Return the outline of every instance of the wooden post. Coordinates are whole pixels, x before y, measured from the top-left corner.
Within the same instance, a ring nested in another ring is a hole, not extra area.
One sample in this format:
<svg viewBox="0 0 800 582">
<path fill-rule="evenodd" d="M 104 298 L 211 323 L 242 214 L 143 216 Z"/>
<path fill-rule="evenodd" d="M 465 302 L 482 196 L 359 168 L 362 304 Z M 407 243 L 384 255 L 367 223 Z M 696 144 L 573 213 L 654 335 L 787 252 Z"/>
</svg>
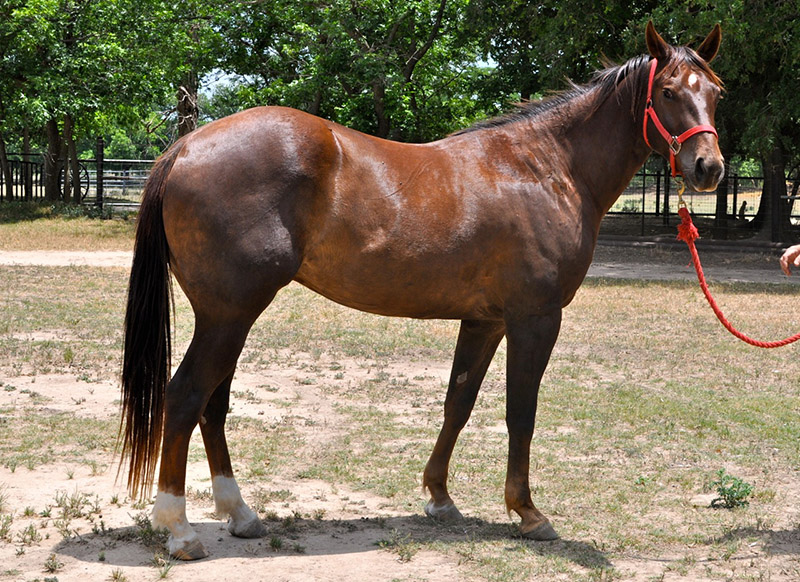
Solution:
<svg viewBox="0 0 800 582">
<path fill-rule="evenodd" d="M 95 184 L 96 190 L 96 198 L 95 205 L 102 211 L 104 200 L 104 139 L 98 136 L 96 146 L 96 180 Z"/>
</svg>

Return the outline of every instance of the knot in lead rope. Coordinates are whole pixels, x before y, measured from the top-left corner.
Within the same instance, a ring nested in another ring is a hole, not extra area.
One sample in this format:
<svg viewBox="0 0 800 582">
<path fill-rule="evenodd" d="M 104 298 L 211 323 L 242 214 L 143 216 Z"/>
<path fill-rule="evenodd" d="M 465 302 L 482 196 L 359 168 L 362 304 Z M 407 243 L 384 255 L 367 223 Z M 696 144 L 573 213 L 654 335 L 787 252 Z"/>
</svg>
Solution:
<svg viewBox="0 0 800 582">
<path fill-rule="evenodd" d="M 776 348 L 790 344 L 800 339 L 800 333 L 778 341 L 765 342 L 753 339 L 739 331 L 727 320 L 711 294 L 708 288 L 694 241 L 699 237 L 698 231 L 692 221 L 690 213 L 682 198 L 682 193 L 685 188 L 682 183 L 679 192 L 679 208 L 678 213 L 681 218 L 681 223 L 678 227 L 678 234 L 677 239 L 686 242 L 690 250 L 692 261 L 696 271 L 701 288 L 708 302 L 716 316 L 725 328 L 736 337 L 748 344 L 762 348 Z"/>
</svg>

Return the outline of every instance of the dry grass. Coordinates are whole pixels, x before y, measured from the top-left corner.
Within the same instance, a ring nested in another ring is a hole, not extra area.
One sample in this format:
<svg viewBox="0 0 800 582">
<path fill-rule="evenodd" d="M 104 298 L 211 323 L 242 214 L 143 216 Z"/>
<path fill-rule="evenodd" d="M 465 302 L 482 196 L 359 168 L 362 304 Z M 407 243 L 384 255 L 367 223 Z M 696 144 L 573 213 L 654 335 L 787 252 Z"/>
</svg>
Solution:
<svg viewBox="0 0 800 582">
<path fill-rule="evenodd" d="M 562 332 L 543 383 L 532 452 L 534 499 L 564 537 L 560 542 L 539 545 L 513 538 L 501 504 L 507 442 L 504 425 L 504 345 L 500 349 L 451 465 L 451 491 L 469 520 L 453 529 L 412 517 L 394 518 L 380 535 L 386 550 L 413 561 L 423 552 L 434 552 L 477 580 L 662 580 L 679 576 L 691 580 L 791 580 L 800 575 L 800 512 L 796 504 L 800 458 L 800 361 L 794 347 L 760 351 L 738 342 L 719 326 L 694 284 L 588 280 L 566 312 Z M 393 516 L 417 516 L 424 501 L 418 482 L 440 423 L 445 387 L 431 366 L 445 368 L 452 355 L 457 323 L 382 318 L 341 308 L 294 284 L 283 291 L 256 324 L 246 345 L 234 390 L 229 432 L 235 467 L 246 491 L 270 490 L 287 494 L 263 496 L 259 507 L 267 517 L 288 514 L 274 537 L 302 547 L 321 534 L 343 536 L 342 523 L 319 510 L 312 519 L 307 499 L 290 493 L 308 481 L 326 482 L 345 511 L 353 511 L 354 498 L 376 499 Z M 60 373 L 86 379 L 112 379 L 117 375 L 127 274 L 124 269 L 0 267 L 0 376 L 12 389 L 15 377 Z M 47 401 L 30 394 L 0 412 L 0 420 L 17 436 L 0 438 L 0 464 L 34 470 L 56 456 L 77 464 L 109 463 L 116 418 L 112 409 L 104 420 L 79 418 L 49 409 Z M 777 285 L 739 284 L 713 287 L 722 306 L 742 329 L 765 340 L 783 337 L 800 329 L 800 305 L 792 288 Z M 733 511 L 713 509 L 698 501 L 722 468 L 756 486 L 750 505 Z M 177 350 L 185 349 L 191 334 L 191 315 L 185 299 L 178 298 Z M 18 509 L 8 535 L 16 536 L 24 522 Z M 191 462 L 204 463 L 199 442 L 193 443 Z M 9 244 L 8 224 L 0 226 L 0 249 Z M 53 240 L 77 240 L 61 233 Z M 3 502 L 0 512 L 15 513 Z"/>
<path fill-rule="evenodd" d="M 135 216 L 128 214 L 106 214 L 102 220 L 98 218 L 97 213 L 92 207 L 76 207 L 67 205 L 3 203 L 0 206 L 0 250 L 16 251 L 21 250 L 75 250 L 120 251 L 132 250 L 135 224 Z"/>
</svg>

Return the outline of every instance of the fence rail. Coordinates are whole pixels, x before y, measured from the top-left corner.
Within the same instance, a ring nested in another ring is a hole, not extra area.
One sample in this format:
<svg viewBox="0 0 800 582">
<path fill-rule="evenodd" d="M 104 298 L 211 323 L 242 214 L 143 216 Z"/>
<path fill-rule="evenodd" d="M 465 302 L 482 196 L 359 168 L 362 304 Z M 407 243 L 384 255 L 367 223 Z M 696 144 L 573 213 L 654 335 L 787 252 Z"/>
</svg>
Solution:
<svg viewBox="0 0 800 582">
<path fill-rule="evenodd" d="M 668 172 L 642 172 L 637 174 L 608 213 L 650 214 L 656 216 L 675 214 L 677 210 L 676 186 Z M 744 220 L 752 219 L 758 210 L 763 182 L 763 176 L 740 176 L 735 173 L 728 177 L 729 191 L 727 197 L 727 216 Z M 683 197 L 693 215 L 711 217 L 716 216 L 717 192 L 694 192 L 687 190 Z M 787 191 L 791 191 L 793 183 L 787 180 Z"/>
<path fill-rule="evenodd" d="M 601 230 L 640 236 L 673 232 L 678 219 L 677 184 L 672 180 L 668 170 L 656 171 L 641 171 L 636 175 L 609 211 Z M 703 224 L 710 230 L 713 223 L 713 236 L 724 238 L 746 238 L 754 236 L 753 230 L 748 227 L 757 214 L 761 200 L 763 176 L 741 176 L 733 172 L 727 179 L 727 193 L 724 200 L 724 214 L 717 209 L 718 192 L 696 192 L 688 191 L 683 195 L 684 200 L 699 226 Z M 795 196 L 788 196 L 790 221 L 793 226 L 800 226 L 800 205 L 794 203 Z M 797 190 L 798 184 L 787 179 L 787 192 L 792 193 Z M 782 238 L 773 233 L 773 241 L 794 237 L 791 233 L 782 233 Z"/>
<path fill-rule="evenodd" d="M 99 157 L 94 159 L 82 159 L 78 161 L 79 171 L 79 186 L 82 203 L 104 207 L 132 209 L 138 208 L 145 181 L 149 174 L 154 160 L 118 159 L 102 158 L 102 147 L 98 148 Z M 40 154 L 26 156 L 22 154 L 9 153 L 8 158 L 11 173 L 11 194 L 9 198 L 4 176 L 0 171 L 0 201 L 46 201 L 44 156 Z M 59 161 L 56 165 L 63 178 L 63 161 Z M 63 184 L 63 179 L 58 181 Z"/>
<path fill-rule="evenodd" d="M 623 234 L 642 235 L 659 233 L 662 226 L 665 233 L 675 226 L 677 211 L 676 185 L 666 169 L 660 171 L 640 171 L 612 207 L 601 228 Z M 83 203 L 116 209 L 134 210 L 138 207 L 145 182 L 154 160 L 110 159 L 103 157 L 102 141 L 98 141 L 98 158 L 79 160 L 81 196 Z M 728 193 L 726 197 L 726 228 L 730 231 L 744 227 L 758 212 L 764 178 L 757 176 L 740 176 L 734 173 L 728 179 Z M 19 154 L 8 154 L 12 183 L 12 200 L 45 200 L 43 155 L 26 156 Z M 717 215 L 717 193 L 686 192 L 683 197 L 694 217 L 714 219 Z M 792 204 L 791 221 L 793 225 L 800 225 L 800 204 Z M 0 200 L 9 200 L 2 173 L 0 171 Z M 787 191 L 792 192 L 797 185 L 787 183 Z"/>
</svg>

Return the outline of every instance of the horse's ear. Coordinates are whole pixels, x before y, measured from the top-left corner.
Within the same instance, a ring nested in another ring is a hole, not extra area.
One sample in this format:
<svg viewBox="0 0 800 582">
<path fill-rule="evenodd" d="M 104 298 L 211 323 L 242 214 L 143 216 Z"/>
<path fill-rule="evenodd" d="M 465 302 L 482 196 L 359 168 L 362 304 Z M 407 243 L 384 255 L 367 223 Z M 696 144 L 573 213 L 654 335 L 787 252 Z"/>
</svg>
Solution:
<svg viewBox="0 0 800 582">
<path fill-rule="evenodd" d="M 666 60 L 671 52 L 671 46 L 659 35 L 654 26 L 652 20 L 647 22 L 646 31 L 646 39 L 647 45 L 650 55 L 657 59 Z"/>
<path fill-rule="evenodd" d="M 719 49 L 721 41 L 721 28 L 719 24 L 716 24 L 714 28 L 699 47 L 696 51 L 699 56 L 708 63 L 712 61 L 716 55 Z"/>
</svg>

